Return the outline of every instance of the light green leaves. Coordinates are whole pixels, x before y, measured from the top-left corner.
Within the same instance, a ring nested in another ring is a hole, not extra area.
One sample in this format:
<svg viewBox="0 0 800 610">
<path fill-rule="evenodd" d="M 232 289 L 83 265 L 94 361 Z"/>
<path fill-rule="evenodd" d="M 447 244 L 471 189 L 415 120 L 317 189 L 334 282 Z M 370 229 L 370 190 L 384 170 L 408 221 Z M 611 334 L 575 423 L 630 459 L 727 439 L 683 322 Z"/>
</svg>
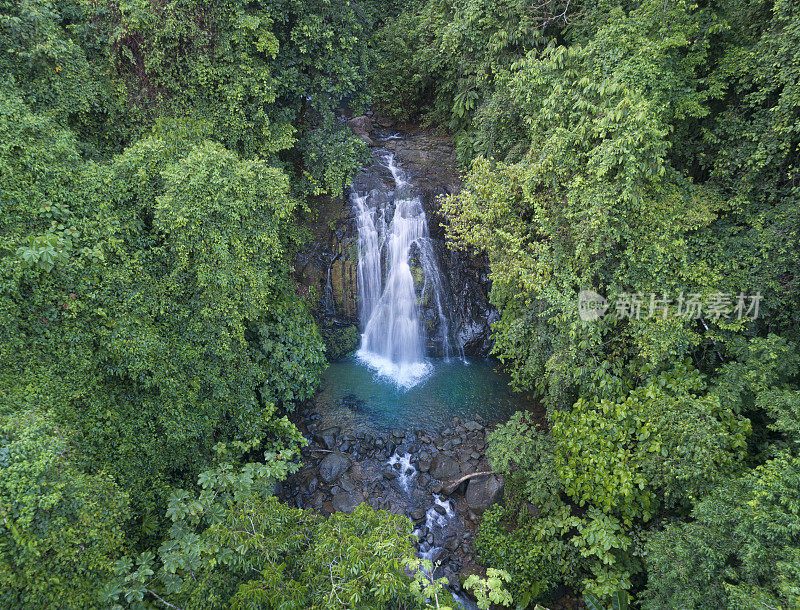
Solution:
<svg viewBox="0 0 800 610">
<path fill-rule="evenodd" d="M 36 237 L 30 236 L 27 246 L 22 246 L 17 249 L 17 256 L 21 261 L 24 267 L 41 269 L 46 272 L 50 272 L 58 262 L 62 262 L 67 260 L 67 246 L 64 240 L 55 235 L 50 234 Z"/>
</svg>

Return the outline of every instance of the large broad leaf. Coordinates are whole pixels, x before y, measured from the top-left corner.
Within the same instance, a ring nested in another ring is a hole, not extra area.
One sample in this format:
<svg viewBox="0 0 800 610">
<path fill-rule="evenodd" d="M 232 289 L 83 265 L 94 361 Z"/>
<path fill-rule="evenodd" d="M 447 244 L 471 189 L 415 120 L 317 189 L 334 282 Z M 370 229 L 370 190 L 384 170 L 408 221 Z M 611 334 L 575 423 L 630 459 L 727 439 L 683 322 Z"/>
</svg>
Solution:
<svg viewBox="0 0 800 610">
<path fill-rule="evenodd" d="M 595 595 L 586 592 L 584 599 L 586 605 L 589 610 L 605 610 L 605 609 L 600 601 Z"/>
</svg>

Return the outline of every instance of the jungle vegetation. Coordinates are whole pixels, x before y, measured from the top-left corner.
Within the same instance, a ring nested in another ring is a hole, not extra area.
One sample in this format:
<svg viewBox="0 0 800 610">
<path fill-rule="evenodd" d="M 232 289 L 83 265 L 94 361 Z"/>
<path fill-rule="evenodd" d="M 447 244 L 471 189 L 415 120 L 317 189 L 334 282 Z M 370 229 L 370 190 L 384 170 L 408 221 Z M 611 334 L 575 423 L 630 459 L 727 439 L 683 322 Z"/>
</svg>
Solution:
<svg viewBox="0 0 800 610">
<path fill-rule="evenodd" d="M 444 127 L 455 137 L 466 186 L 445 202 L 453 246 L 487 253 L 491 264 L 492 301 L 501 311 L 494 352 L 507 365 L 518 387 L 536 391 L 548 408 L 546 426 L 519 415 L 493 433 L 490 449 L 492 465 L 510 481 L 506 502 L 484 516 L 478 543 L 485 563 L 509 571 L 515 603 L 542 601 L 564 583 L 605 604 L 624 596 L 642 608 L 792 608 L 800 606 L 800 359 L 800 240 L 800 5 L 786 0 L 638 1 L 431 0 L 410 6 L 377 35 L 384 48 L 403 52 L 382 56 L 375 96 L 393 113 Z M 579 314 L 578 293 L 589 289 L 610 305 L 607 315 L 587 321 Z M 689 297 L 703 306 L 684 316 Z M 757 299 L 761 310 L 741 315 Z"/>
<path fill-rule="evenodd" d="M 0 0 L 0 608 L 423 608 L 448 596 L 418 572 L 407 519 L 367 508 L 327 518 L 279 503 L 273 487 L 295 469 L 304 439 L 288 417 L 296 403 L 313 395 L 326 362 L 321 335 L 291 280 L 292 256 L 306 241 L 316 198 L 341 196 L 349 178 L 369 156 L 366 146 L 334 117 L 343 99 L 356 113 L 370 107 L 447 132 L 455 141 L 465 187 L 444 202 L 452 247 L 486 252 L 491 269 L 496 354 L 520 389 L 536 392 L 548 409 L 545 426 L 518 414 L 490 436 L 491 466 L 507 478 L 506 499 L 483 517 L 477 546 L 492 578 L 476 585 L 497 597 L 502 579 L 518 608 L 549 602 L 563 584 L 603 606 L 621 598 L 641 608 L 800 608 L 800 6 L 791 0 L 414 0 L 388 3 L 375 0 Z M 577 300 L 588 289 L 610 302 L 609 316 L 583 320 Z M 698 315 L 677 315 L 687 296 L 704 305 Z M 739 295 L 748 296 L 746 316 L 736 315 Z"/>
</svg>

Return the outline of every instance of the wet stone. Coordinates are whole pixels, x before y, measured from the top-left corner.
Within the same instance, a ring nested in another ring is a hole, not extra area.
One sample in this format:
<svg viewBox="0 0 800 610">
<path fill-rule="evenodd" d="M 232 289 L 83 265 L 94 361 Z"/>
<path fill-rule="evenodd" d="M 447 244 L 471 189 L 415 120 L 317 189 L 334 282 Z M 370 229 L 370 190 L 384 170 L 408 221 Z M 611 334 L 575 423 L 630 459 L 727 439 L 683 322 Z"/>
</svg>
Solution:
<svg viewBox="0 0 800 610">
<path fill-rule="evenodd" d="M 343 455 L 338 453 L 329 453 L 322 461 L 319 466 L 319 473 L 321 478 L 327 483 L 333 483 L 350 467 L 351 463 L 350 459 Z"/>
<path fill-rule="evenodd" d="M 341 476 L 340 483 L 343 490 L 347 492 L 351 492 L 355 490 L 356 486 L 355 483 L 349 475 L 346 473 Z"/>
<path fill-rule="evenodd" d="M 439 454 L 433 460 L 431 464 L 430 473 L 431 476 L 436 479 L 441 480 L 453 478 L 459 475 L 460 471 L 460 467 L 457 461 L 450 457 Z"/>
<path fill-rule="evenodd" d="M 360 504 L 365 501 L 363 496 L 360 492 L 354 491 L 349 492 L 341 492 L 334 495 L 332 503 L 334 510 L 342 512 L 350 513 Z"/>
<path fill-rule="evenodd" d="M 416 522 L 420 522 L 424 520 L 426 515 L 426 511 L 421 508 L 417 508 L 412 510 L 410 514 L 411 519 Z"/>
</svg>

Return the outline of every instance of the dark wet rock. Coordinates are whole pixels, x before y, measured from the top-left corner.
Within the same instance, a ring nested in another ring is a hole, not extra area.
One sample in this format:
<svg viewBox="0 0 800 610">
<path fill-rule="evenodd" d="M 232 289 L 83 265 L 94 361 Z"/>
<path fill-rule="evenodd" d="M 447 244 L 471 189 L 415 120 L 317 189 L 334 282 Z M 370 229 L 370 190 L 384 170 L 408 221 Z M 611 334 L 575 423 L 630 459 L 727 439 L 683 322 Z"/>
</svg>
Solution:
<svg viewBox="0 0 800 610">
<path fill-rule="evenodd" d="M 454 589 L 457 592 L 461 590 L 461 584 L 458 577 L 457 573 L 445 565 L 444 571 L 444 575 L 448 580 L 450 587 Z"/>
<path fill-rule="evenodd" d="M 434 478 L 440 480 L 449 479 L 458 476 L 460 472 L 460 467 L 457 461 L 447 455 L 437 454 L 432 461 L 430 471 L 430 475 Z"/>
<path fill-rule="evenodd" d="M 426 511 L 422 508 L 416 508 L 411 511 L 410 517 L 413 521 L 418 523 L 425 520 L 426 515 Z"/>
<path fill-rule="evenodd" d="M 327 449 L 333 449 L 336 445 L 337 437 L 341 431 L 339 427 L 332 427 L 318 433 L 314 434 L 314 440 Z"/>
<path fill-rule="evenodd" d="M 432 479 L 426 472 L 421 472 L 418 476 L 417 482 L 420 487 L 425 488 L 429 486 Z"/>
<path fill-rule="evenodd" d="M 357 491 L 346 492 L 346 490 L 333 495 L 332 505 L 335 511 L 350 513 L 359 505 L 364 501 L 363 495 Z"/>
<path fill-rule="evenodd" d="M 374 144 L 374 143 L 370 136 L 373 127 L 372 124 L 372 119 L 368 116 L 358 116 L 360 117 L 355 117 L 347 121 L 348 126 L 350 127 L 354 134 L 371 146 Z"/>
<path fill-rule="evenodd" d="M 485 475 L 470 479 L 465 496 L 468 505 L 471 511 L 476 514 L 481 514 L 488 508 L 502 498 L 504 487 L 504 481 L 502 477 L 498 475 Z"/>
<path fill-rule="evenodd" d="M 351 461 L 348 457 L 338 453 L 329 453 L 322 461 L 319 466 L 319 473 L 321 478 L 328 483 L 333 483 L 350 467 Z"/>
<path fill-rule="evenodd" d="M 446 509 L 442 506 L 438 504 L 437 504 L 432 508 L 434 508 L 436 512 L 442 515 L 446 515 Z"/>
<path fill-rule="evenodd" d="M 352 478 L 346 473 L 341 476 L 340 481 L 340 485 L 343 490 L 347 492 L 351 492 L 355 490 L 356 485 Z"/>
</svg>

